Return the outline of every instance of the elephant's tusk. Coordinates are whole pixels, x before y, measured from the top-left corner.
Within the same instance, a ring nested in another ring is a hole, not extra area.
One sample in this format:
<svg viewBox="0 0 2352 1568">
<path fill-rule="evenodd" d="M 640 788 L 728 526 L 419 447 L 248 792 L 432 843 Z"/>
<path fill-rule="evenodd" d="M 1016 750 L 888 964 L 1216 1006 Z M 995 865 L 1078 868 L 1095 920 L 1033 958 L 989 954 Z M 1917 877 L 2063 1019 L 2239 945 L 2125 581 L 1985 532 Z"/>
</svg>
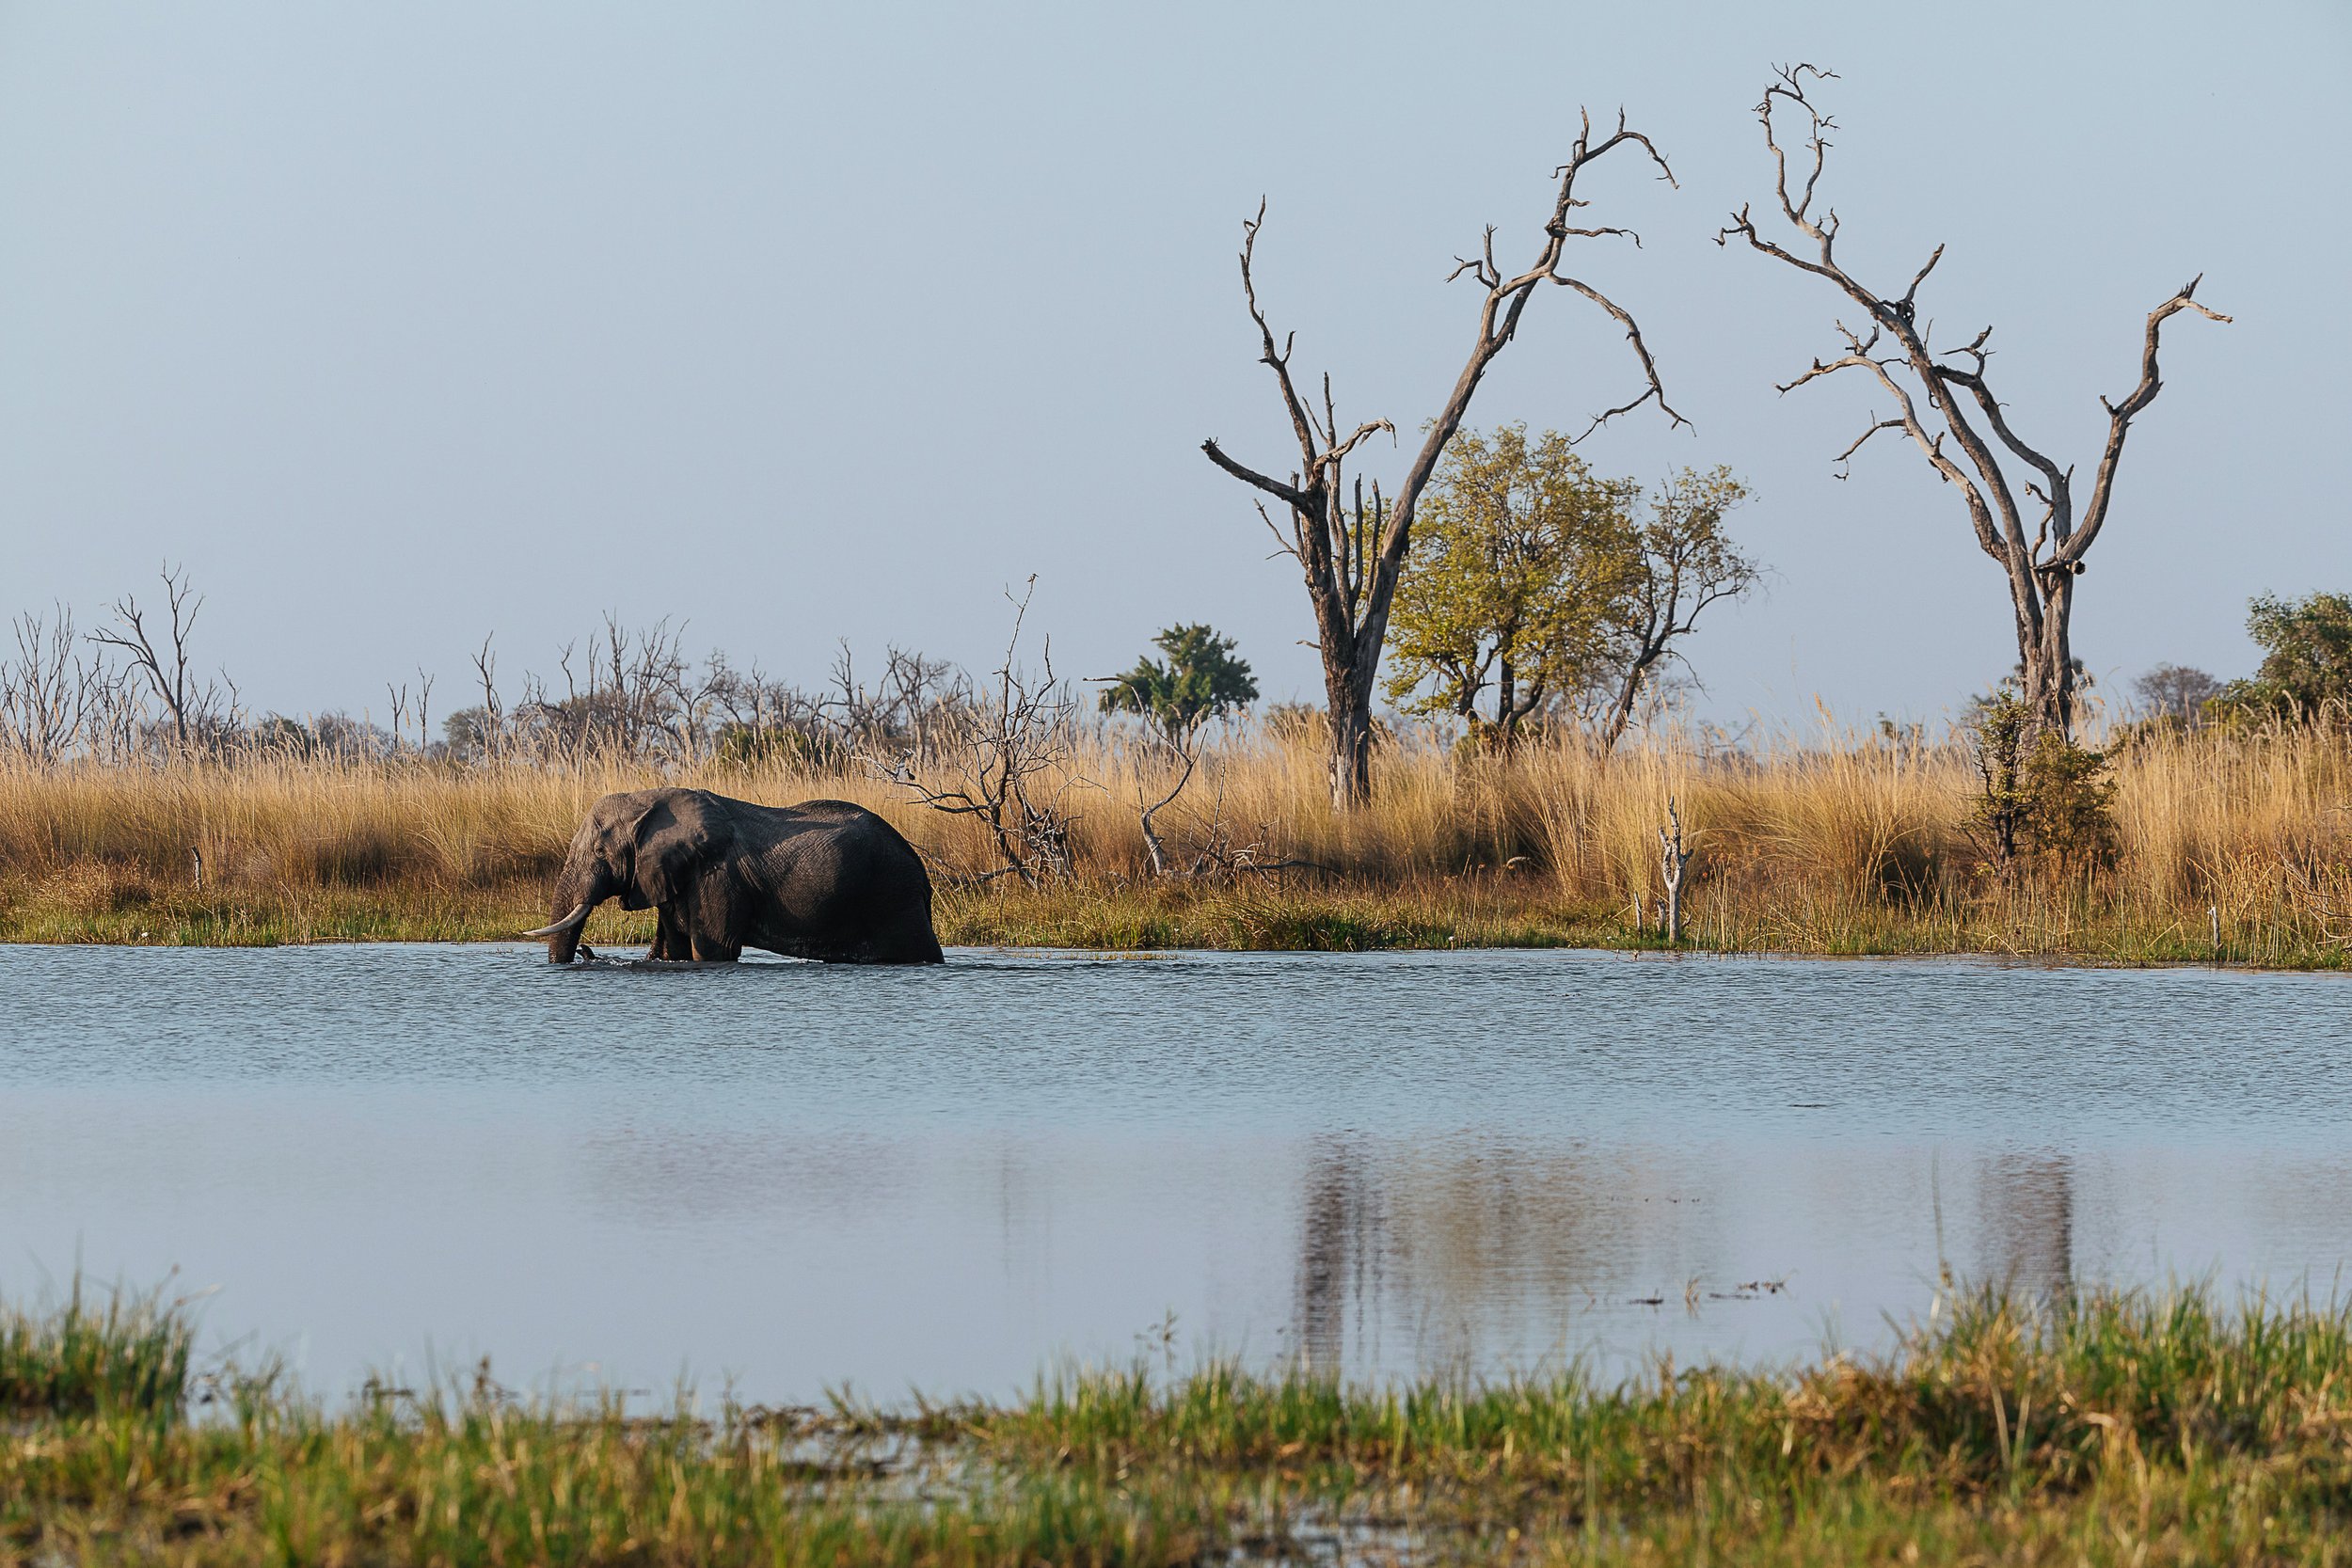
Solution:
<svg viewBox="0 0 2352 1568">
<path fill-rule="evenodd" d="M 550 937 L 578 928 L 584 925 L 591 911 L 591 905 L 583 901 L 563 919 L 545 927 L 523 932 L 523 937 L 535 939 Z"/>
</svg>

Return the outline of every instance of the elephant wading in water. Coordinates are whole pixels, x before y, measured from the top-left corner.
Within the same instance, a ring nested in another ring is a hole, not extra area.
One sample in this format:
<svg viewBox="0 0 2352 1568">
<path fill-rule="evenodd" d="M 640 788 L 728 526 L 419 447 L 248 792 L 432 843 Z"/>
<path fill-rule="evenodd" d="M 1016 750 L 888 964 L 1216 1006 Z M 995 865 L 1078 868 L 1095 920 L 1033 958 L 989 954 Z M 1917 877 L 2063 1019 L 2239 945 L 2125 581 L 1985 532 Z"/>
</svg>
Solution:
<svg viewBox="0 0 2352 1568">
<path fill-rule="evenodd" d="M 552 904 L 553 923 L 525 935 L 547 940 L 550 963 L 571 963 L 589 915 L 606 898 L 618 896 L 623 909 L 657 911 L 653 959 L 732 962 L 747 945 L 791 957 L 837 962 L 938 963 L 944 958 L 931 923 L 931 886 L 919 856 L 898 832 L 875 813 L 847 801 L 813 800 L 787 807 L 760 806 L 700 790 L 673 788 L 611 794 L 596 801 L 571 842 Z"/>
</svg>

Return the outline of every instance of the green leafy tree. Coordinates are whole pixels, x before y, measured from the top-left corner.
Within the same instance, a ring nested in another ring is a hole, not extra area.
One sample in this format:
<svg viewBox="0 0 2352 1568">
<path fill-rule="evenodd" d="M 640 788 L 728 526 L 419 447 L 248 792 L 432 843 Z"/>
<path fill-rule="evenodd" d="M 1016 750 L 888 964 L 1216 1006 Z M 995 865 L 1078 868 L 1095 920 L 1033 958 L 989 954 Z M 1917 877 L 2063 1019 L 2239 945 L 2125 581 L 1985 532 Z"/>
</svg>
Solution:
<svg viewBox="0 0 2352 1568">
<path fill-rule="evenodd" d="M 1689 663 L 1677 644 L 1695 630 L 1699 615 L 1718 601 L 1745 597 L 1760 579 L 1759 566 L 1735 545 L 1724 528 L 1724 515 L 1750 498 L 1749 489 L 1724 466 L 1706 471 L 1686 468 L 1661 485 L 1636 534 L 1633 565 L 1622 600 L 1614 610 L 1607 706 L 1592 717 L 1604 747 L 1614 747 L 1645 695 L 1656 689 L 1659 675 L 1673 662 Z"/>
<path fill-rule="evenodd" d="M 2265 654 L 2253 679 L 2233 682 L 2216 703 L 2232 714 L 2282 712 L 2303 719 L 2317 718 L 2329 707 L 2352 708 L 2352 595 L 2316 592 L 2301 600 L 2284 600 L 2269 594 L 2256 597 L 2249 606 L 2249 632 Z"/>
<path fill-rule="evenodd" d="M 1201 724 L 1256 700 L 1259 690 L 1248 663 L 1234 657 L 1236 642 L 1205 624 L 1182 625 L 1163 630 L 1152 640 L 1167 662 L 1144 655 L 1133 669 L 1111 678 L 1099 699 L 1104 712 L 1132 712 L 1152 723 L 1171 743 L 1179 745 Z"/>
<path fill-rule="evenodd" d="M 1524 722 L 1558 697 L 1589 689 L 1611 660 L 1623 605 L 1639 569 L 1639 539 L 1629 510 L 1639 490 L 1628 482 L 1597 479 L 1558 432 L 1531 438 L 1522 423 L 1486 435 L 1465 430 L 1449 444 L 1420 514 L 1420 533 L 1400 581 L 1391 628 L 1392 661 L 1387 694 L 1407 712 L 1457 715 L 1485 742 L 1507 748 Z"/>
<path fill-rule="evenodd" d="M 1757 567 L 1731 542 L 1723 518 L 1749 496 L 1728 468 L 1684 471 L 1666 482 L 1644 509 L 1644 488 L 1630 480 L 1597 478 L 1555 432 L 1531 439 L 1522 426 L 1505 426 L 1487 438 L 1470 431 L 1455 437 L 1423 508 L 1421 539 L 1400 585 L 1391 636 L 1396 656 L 1387 691 L 1407 712 L 1458 714 L 1483 743 L 1506 749 L 1539 714 L 1570 719 L 1613 746 L 1709 604 L 1746 594 L 1757 579 Z"/>
</svg>

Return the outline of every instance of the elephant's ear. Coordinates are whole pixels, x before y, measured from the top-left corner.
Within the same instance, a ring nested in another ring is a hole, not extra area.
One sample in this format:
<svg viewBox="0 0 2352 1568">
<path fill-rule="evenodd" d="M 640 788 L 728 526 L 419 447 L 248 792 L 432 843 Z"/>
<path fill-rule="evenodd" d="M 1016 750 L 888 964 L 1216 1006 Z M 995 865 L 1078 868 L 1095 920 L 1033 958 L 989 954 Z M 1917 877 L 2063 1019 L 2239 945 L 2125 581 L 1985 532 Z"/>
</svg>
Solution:
<svg viewBox="0 0 2352 1568">
<path fill-rule="evenodd" d="M 639 817 L 635 832 L 634 880 L 647 901 L 657 906 L 679 900 L 704 866 L 722 850 L 727 834 L 725 823 L 715 819 L 706 798 L 695 792 L 664 797 Z"/>
</svg>

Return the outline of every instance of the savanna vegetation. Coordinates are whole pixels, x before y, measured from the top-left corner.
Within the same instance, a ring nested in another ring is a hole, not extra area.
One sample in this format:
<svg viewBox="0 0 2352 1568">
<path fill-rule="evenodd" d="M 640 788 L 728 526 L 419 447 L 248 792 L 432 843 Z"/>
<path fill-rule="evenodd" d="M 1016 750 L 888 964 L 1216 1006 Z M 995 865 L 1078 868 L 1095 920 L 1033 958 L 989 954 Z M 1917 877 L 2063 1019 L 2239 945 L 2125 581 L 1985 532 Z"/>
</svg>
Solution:
<svg viewBox="0 0 2352 1568">
<path fill-rule="evenodd" d="M 2043 954 L 2127 962 L 2214 959 L 2338 967 L 2352 941 L 2351 753 L 2342 718 L 2352 699 L 2344 599 L 2257 600 L 2249 627 L 2265 653 L 2256 675 L 2232 684 L 2174 665 L 2143 677 L 2135 718 L 2073 733 L 2047 722 L 2015 680 L 1977 702 L 1945 736 L 1885 722 L 1875 732 L 1728 737 L 1676 721 L 1670 699 L 1701 609 L 1744 591 L 1756 574 L 1724 526 L 1745 488 L 1723 470 L 1672 477 L 1648 502 L 1632 481 L 1597 478 L 1555 434 L 1458 437 L 1422 506 L 1424 548 L 1399 578 L 1391 693 L 1402 710 L 1375 728 L 1365 800 L 1334 797 L 1327 713 L 1305 706 L 1253 707 L 1258 684 L 1232 641 L 1206 625 L 1177 626 L 1092 698 L 1023 654 L 1024 599 L 1002 663 L 979 678 L 897 648 L 869 681 L 844 652 L 827 687 L 804 689 L 710 655 L 696 665 L 666 624 L 563 650 L 562 685 L 527 675 L 511 696 L 486 641 L 475 657 L 476 700 L 432 725 L 430 682 L 390 689 L 391 722 L 244 714 L 231 686 L 198 678 L 192 646 L 200 601 L 169 571 L 160 614 L 125 598 L 99 633 L 82 634 L 68 611 L 17 619 L 14 656 L 0 658 L 0 940 L 209 943 L 507 937 L 546 918 L 546 887 L 586 805 L 609 790 L 684 783 L 765 802 L 849 798 L 890 816 L 930 861 L 946 942 L 1127 948 L 1685 943 L 1730 952 Z M 603 910 L 589 942 L 645 941 L 645 918 Z M 1670 872 L 1679 927 L 1661 928 Z M 1689 863 L 1660 841 L 1674 826 Z"/>
<path fill-rule="evenodd" d="M 2340 1306 L 2253 1300 L 2229 1310 L 2203 1293 L 2086 1295 L 2038 1306 L 1966 1291 L 1947 1294 L 1884 1355 L 1833 1354 L 1788 1370 L 1671 1366 L 1611 1384 L 1576 1368 L 1525 1378 L 1352 1387 L 1301 1370 L 1257 1374 L 1228 1363 L 1061 1372 L 1011 1402 L 770 1409 L 722 1399 L 520 1396 L 479 1370 L 422 1387 L 371 1381 L 344 1403 L 326 1405 L 270 1372 L 200 1364 L 185 1307 L 159 1297 L 0 1312 L 0 1562 L 1179 1564 L 1213 1560 L 1594 1562 L 2337 1562 L 2352 1520 L 2352 1317 Z"/>
<path fill-rule="evenodd" d="M 864 801 L 898 822 L 935 867 L 942 938 L 951 943 L 1256 947 L 1658 942 L 1659 830 L 1675 801 L 1694 852 L 1683 898 L 1686 943 L 1715 949 L 1837 954 L 1962 951 L 2155 961 L 2220 958 L 2271 964 L 2339 965 L 2352 933 L 2352 757 L 2339 730 L 2311 725 L 2144 726 L 2104 750 L 2020 750 L 1994 714 L 1992 747 L 1900 732 L 1729 746 L 1653 734 L 1606 754 L 1566 738 L 1486 754 L 1401 734 L 1382 750 L 1373 800 L 1353 812 L 1332 807 L 1314 716 L 1274 715 L 1181 755 L 1155 735 L 1086 727 L 1033 757 L 1004 816 L 934 811 L 911 788 L 846 756 L 803 757 L 792 748 L 666 764 L 614 755 L 565 765 L 279 752 L 123 766 L 0 764 L 0 936 L 8 940 L 192 942 L 499 938 L 544 919 L 547 884 L 585 806 L 603 791 L 671 779 L 771 802 L 832 795 Z M 604 910 L 589 941 L 645 940 L 643 918 Z M 1192 781 L 1157 816 L 1159 872 L 1139 816 L 1189 767 Z M 1008 847 L 1033 867 L 1034 882 L 1002 873 Z M 925 788 L 947 786 L 958 768 L 939 760 Z"/>
<path fill-rule="evenodd" d="M 695 667 L 667 626 L 633 634 L 610 622 L 592 657 L 565 649 L 563 694 L 532 677 L 507 701 L 486 644 L 477 658 L 481 699 L 428 730 L 424 692 L 398 690 L 398 728 L 347 720 L 250 719 L 187 669 L 195 600 L 168 578 L 170 632 L 151 641 L 127 600 L 102 642 L 76 634 L 69 616 L 19 618 L 17 657 L 0 661 L 0 940 L 192 943 L 502 938 L 545 919 L 546 887 L 586 805 L 608 790 L 687 783 L 761 801 L 850 798 L 890 816 L 932 864 L 946 942 L 1118 948 L 1684 943 L 1719 950 L 1837 954 L 1967 952 L 2338 967 L 2352 941 L 2352 752 L 2338 718 L 2352 691 L 2335 595 L 2257 604 L 2252 628 L 2267 652 L 2255 678 L 2232 684 L 2169 666 L 2144 680 L 2142 717 L 2082 739 L 2041 723 L 2013 686 L 1979 701 L 1947 736 L 1912 727 L 1732 739 L 1672 721 L 1647 592 L 1662 538 L 1713 552 L 1720 584 L 1747 571 L 1720 531 L 1737 484 L 1723 474 L 1678 479 L 1644 525 L 1629 483 L 1596 482 L 1551 442 L 1507 430 L 1494 446 L 1465 443 L 1462 473 L 1515 444 L 1552 466 L 1552 500 L 1468 508 L 1448 486 L 1432 496 L 1426 572 L 1405 578 L 1401 668 L 1440 709 L 1497 689 L 1509 658 L 1549 700 L 1495 706 L 1467 730 L 1403 716 L 1377 731 L 1370 798 L 1334 801 L 1326 714 L 1284 705 L 1250 711 L 1256 681 L 1230 641 L 1204 625 L 1176 627 L 1089 703 L 1013 644 L 985 678 L 897 649 L 870 682 L 843 655 L 829 688 L 809 691 L 709 657 Z M 1549 538 L 1518 599 L 1446 592 L 1456 543 Z M 1679 936 L 1661 931 L 1661 827 L 1684 829 Z M 1601 621 L 1565 616 L 1545 595 L 1579 579 L 1614 584 Z M 645 919 L 606 909 L 590 942 L 645 941 Z M 1464 660 L 1445 664 L 1430 629 L 1450 604 Z M 1619 738 L 1629 690 L 1646 691 L 1647 721 Z"/>
</svg>

